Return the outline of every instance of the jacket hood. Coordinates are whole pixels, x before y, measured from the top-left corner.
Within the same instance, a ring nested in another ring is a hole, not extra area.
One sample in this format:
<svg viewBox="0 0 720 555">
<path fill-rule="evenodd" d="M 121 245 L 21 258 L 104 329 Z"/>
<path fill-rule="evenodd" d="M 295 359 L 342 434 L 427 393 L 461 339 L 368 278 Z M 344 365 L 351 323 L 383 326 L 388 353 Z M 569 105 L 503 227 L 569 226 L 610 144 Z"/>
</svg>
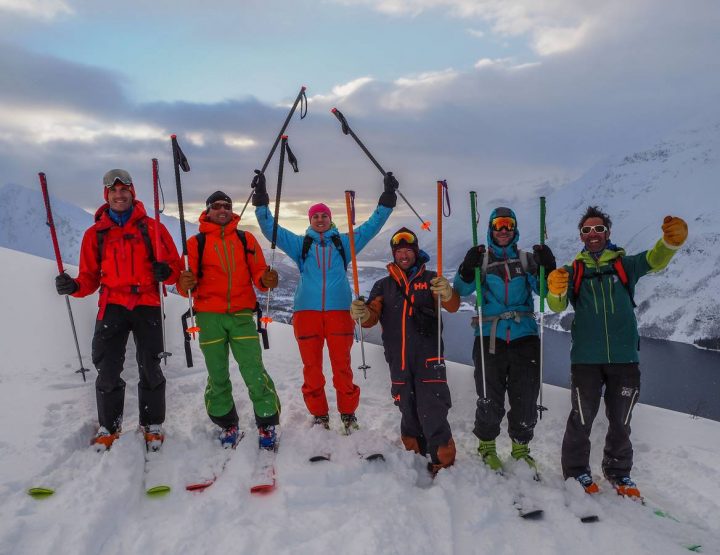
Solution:
<svg viewBox="0 0 720 555">
<path fill-rule="evenodd" d="M 94 217 L 95 221 L 95 227 L 98 229 L 104 229 L 112 227 L 115 224 L 110 217 L 108 213 L 109 208 L 109 204 L 105 203 L 97 210 Z M 132 213 L 126 224 L 129 224 L 138 220 L 146 216 L 147 214 L 142 202 L 138 200 L 133 200 L 133 206 Z"/>
<path fill-rule="evenodd" d="M 305 234 L 311 237 L 315 241 L 320 242 L 328 239 L 333 235 L 339 236 L 340 234 L 333 223 L 330 228 L 326 231 L 321 234 L 316 231 L 310 226 L 307 227 Z"/>
<path fill-rule="evenodd" d="M 512 209 L 504 207 L 498 207 L 492 211 L 488 220 L 487 237 L 487 241 L 489 248 L 491 248 L 498 257 L 502 256 L 504 250 L 508 251 L 511 256 L 517 256 L 517 244 L 519 240 L 519 228 L 516 215 Z M 494 218 L 499 216 L 505 216 L 513 218 L 516 221 L 514 237 L 508 245 L 504 247 L 500 247 L 494 243 L 492 235 L 491 223 Z"/>
</svg>

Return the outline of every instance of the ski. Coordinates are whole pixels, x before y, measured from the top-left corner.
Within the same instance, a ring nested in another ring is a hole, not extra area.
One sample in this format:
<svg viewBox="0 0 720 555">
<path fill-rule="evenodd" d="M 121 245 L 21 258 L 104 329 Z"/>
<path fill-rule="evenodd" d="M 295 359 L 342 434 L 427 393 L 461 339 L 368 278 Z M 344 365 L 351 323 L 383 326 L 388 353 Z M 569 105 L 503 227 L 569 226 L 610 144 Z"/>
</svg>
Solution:
<svg viewBox="0 0 720 555">
<path fill-rule="evenodd" d="M 198 492 L 204 491 L 215 483 L 222 474 L 232 457 L 232 455 L 237 446 L 243 438 L 245 434 L 242 430 L 239 434 L 237 442 L 230 448 L 222 449 L 219 467 L 217 464 L 217 470 L 213 471 L 211 476 L 199 479 L 199 480 L 186 484 L 185 488 L 187 491 Z"/>
<path fill-rule="evenodd" d="M 518 515 L 522 518 L 526 520 L 538 520 L 542 519 L 544 514 L 544 510 L 538 507 L 531 505 L 528 507 L 524 505 L 522 498 L 517 498 L 513 501 L 513 505 L 518 512 Z"/>
<path fill-rule="evenodd" d="M 363 460 L 371 462 L 375 461 L 384 462 L 385 458 L 383 454 L 379 452 L 367 454 L 363 453 L 358 453 L 358 457 Z M 323 462 L 323 461 L 327 462 L 332 461 L 332 455 L 328 453 L 311 456 L 308 461 L 312 463 Z"/>
<path fill-rule="evenodd" d="M 266 494 L 274 492 L 276 485 L 275 461 L 277 453 L 277 442 L 275 448 L 271 450 L 259 448 L 253 473 L 251 479 L 250 493 L 255 494 Z"/>
<path fill-rule="evenodd" d="M 167 495 L 171 490 L 169 483 L 165 457 L 160 449 L 149 451 L 146 448 L 145 455 L 144 475 L 143 479 L 145 494 L 151 497 Z"/>
</svg>

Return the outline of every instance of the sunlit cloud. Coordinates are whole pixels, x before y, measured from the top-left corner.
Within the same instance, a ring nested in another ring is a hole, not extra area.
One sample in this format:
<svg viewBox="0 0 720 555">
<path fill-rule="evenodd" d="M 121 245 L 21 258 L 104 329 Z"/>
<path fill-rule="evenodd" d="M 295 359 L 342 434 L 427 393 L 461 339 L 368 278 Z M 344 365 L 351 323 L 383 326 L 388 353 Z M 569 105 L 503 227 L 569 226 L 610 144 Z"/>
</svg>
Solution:
<svg viewBox="0 0 720 555">
<path fill-rule="evenodd" d="M 331 103 L 351 96 L 365 86 L 374 81 L 373 77 L 361 77 L 344 84 L 340 84 L 333 87 L 330 94 L 326 95 L 315 95 L 307 100 L 311 102 Z"/>
<path fill-rule="evenodd" d="M 244 136 L 224 135 L 223 140 L 224 144 L 232 148 L 241 149 L 245 149 L 254 147 L 257 143 L 254 139 Z"/>
<path fill-rule="evenodd" d="M 63 14 L 70 14 L 74 13 L 68 3 L 62 0 L 0 0 L 0 12 L 9 12 L 33 18 L 49 20 Z"/>
<path fill-rule="evenodd" d="M 485 32 L 481 30 L 469 28 L 465 30 L 469 35 L 478 38 L 484 38 L 485 36 Z"/>
</svg>

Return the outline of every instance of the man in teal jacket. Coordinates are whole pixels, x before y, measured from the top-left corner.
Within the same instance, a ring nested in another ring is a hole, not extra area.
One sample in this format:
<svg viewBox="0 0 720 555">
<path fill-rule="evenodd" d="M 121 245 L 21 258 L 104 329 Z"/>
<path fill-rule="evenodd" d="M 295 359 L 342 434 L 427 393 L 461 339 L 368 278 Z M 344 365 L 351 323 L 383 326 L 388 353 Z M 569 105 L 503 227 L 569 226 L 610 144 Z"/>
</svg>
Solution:
<svg viewBox="0 0 720 555">
<path fill-rule="evenodd" d="M 337 400 L 337 406 L 346 434 L 358 428 L 355 412 L 359 403 L 360 389 L 353 381 L 350 352 L 352 346 L 354 325 L 349 312 L 352 296 L 346 273 L 350 255 L 349 236 L 338 232 L 333 222 L 330 208 L 321 202 L 310 207 L 308 214 L 310 225 L 304 235 L 296 234 L 282 227 L 277 228 L 277 246 L 295 262 L 300 272 L 300 280 L 295 294 L 293 325 L 303 364 L 304 383 L 302 389 L 305 403 L 314 420 L 314 424 L 329 428 L 329 409 L 324 389 L 325 381 L 323 374 L 323 345 L 327 342 Z M 396 190 L 399 184 L 391 172 L 384 177 L 384 190 L 371 217 L 354 231 L 355 252 L 360 252 L 381 229 L 389 217 L 396 203 Z M 256 216 L 263 235 L 271 241 L 274 218 L 268 207 L 269 200 L 264 178 L 256 180 L 253 196 Z"/>
<path fill-rule="evenodd" d="M 639 490 L 630 477 L 633 460 L 633 451 L 630 439 L 630 421 L 632 410 L 638 400 L 640 384 L 638 345 L 639 338 L 633 300 L 636 282 L 646 274 L 664 269 L 687 238 L 687 224 L 680 218 L 667 216 L 662 224 L 663 236 L 652 249 L 633 255 L 626 255 L 624 250 L 610 242 L 611 218 L 597 207 L 590 206 L 579 221 L 580 238 L 585 247 L 575 258 L 572 264 L 557 269 L 548 276 L 548 304 L 553 311 L 560 312 L 570 303 L 576 311 L 572 327 L 571 372 L 572 408 L 567 424 L 562 447 L 562 466 L 564 478 L 575 478 L 589 494 L 600 490 L 593 480 L 589 463 L 591 428 L 599 407 L 603 385 L 606 413 L 609 423 L 602 464 L 603 474 L 621 495 L 640 497 Z"/>
</svg>

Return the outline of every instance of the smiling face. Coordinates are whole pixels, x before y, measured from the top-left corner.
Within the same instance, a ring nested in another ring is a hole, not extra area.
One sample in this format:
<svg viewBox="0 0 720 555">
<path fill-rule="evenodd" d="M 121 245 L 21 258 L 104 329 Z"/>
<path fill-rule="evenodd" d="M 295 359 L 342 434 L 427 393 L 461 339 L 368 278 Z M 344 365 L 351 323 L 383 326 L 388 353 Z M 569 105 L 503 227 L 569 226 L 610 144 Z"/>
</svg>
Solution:
<svg viewBox="0 0 720 555">
<path fill-rule="evenodd" d="M 515 234 L 514 230 L 510 231 L 506 228 L 502 228 L 500 231 L 493 230 L 492 233 L 493 242 L 500 247 L 504 247 L 511 243 L 513 239 Z"/>
<path fill-rule="evenodd" d="M 128 186 L 117 183 L 108 189 L 108 194 L 107 198 L 109 207 L 114 211 L 120 213 L 125 211 L 131 208 L 133 203 L 133 195 Z"/>
<path fill-rule="evenodd" d="M 329 230 L 331 225 L 331 219 L 329 215 L 323 212 L 317 212 L 311 216 L 310 221 L 310 227 L 315 231 L 319 233 L 325 232 Z"/>
<path fill-rule="evenodd" d="M 610 230 L 608 229 L 603 232 L 598 232 L 595 230 L 595 226 L 604 225 L 603 219 L 599 217 L 591 217 L 583 221 L 582 227 L 589 227 L 591 228 L 588 233 L 580 232 L 580 240 L 584 243 L 587 250 L 592 253 L 597 253 L 604 250 L 608 242 L 610 235 Z"/>
<path fill-rule="evenodd" d="M 410 248 L 397 248 L 394 252 L 394 261 L 404 272 L 410 268 L 415 265 L 416 260 L 416 256 L 414 250 Z"/>
<path fill-rule="evenodd" d="M 232 208 L 232 204 L 224 201 L 215 201 L 208 207 L 206 217 L 211 222 L 222 226 L 231 221 L 233 215 Z"/>
</svg>

